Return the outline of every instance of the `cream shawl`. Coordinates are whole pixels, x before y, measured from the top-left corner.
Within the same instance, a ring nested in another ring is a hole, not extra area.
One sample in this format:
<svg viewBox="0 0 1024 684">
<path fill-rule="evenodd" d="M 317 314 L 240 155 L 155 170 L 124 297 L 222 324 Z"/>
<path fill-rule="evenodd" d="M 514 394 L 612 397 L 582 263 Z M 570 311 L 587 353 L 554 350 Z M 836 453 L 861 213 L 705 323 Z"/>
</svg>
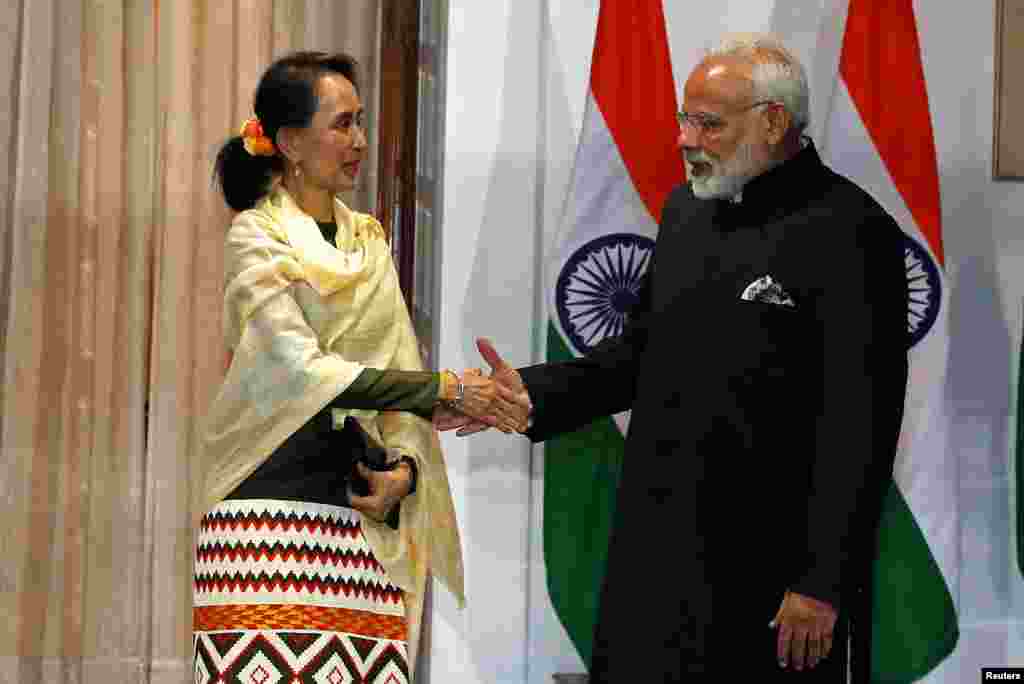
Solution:
<svg viewBox="0 0 1024 684">
<path fill-rule="evenodd" d="M 314 220 L 301 211 L 291 196 L 280 187 L 234 219 L 226 239 L 224 317 L 225 339 L 234 356 L 207 418 L 203 438 L 206 481 L 203 515 L 242 482 L 289 436 L 349 386 L 364 368 L 423 370 L 418 345 L 399 285 L 384 231 L 374 217 L 352 211 L 335 199 L 336 247 L 326 242 Z M 412 670 L 418 645 L 427 571 L 447 586 L 461 606 L 464 602 L 463 566 L 459 536 L 439 439 L 431 423 L 407 411 L 333 411 L 336 426 L 349 414 L 384 445 L 392 459 L 406 454 L 415 459 L 419 473 L 417 491 L 402 501 L 398 531 L 363 517 L 363 531 L 374 553 L 405 596 L 409 626 L 408 654 Z"/>
</svg>

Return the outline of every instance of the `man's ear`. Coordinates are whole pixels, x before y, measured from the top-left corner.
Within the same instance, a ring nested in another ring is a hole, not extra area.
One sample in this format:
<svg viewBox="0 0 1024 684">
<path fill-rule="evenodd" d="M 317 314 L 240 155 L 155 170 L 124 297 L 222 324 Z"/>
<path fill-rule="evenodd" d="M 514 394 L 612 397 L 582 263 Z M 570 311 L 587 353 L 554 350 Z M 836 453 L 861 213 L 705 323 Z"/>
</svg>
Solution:
<svg viewBox="0 0 1024 684">
<path fill-rule="evenodd" d="M 281 127 L 278 131 L 276 136 L 275 145 L 284 157 L 293 163 L 297 164 L 302 158 L 300 147 L 301 143 L 299 130 L 293 127 Z"/>
<path fill-rule="evenodd" d="M 780 104 L 772 104 L 765 113 L 765 136 L 768 143 L 773 146 L 782 142 L 790 128 L 793 122 L 793 118 L 786 108 Z"/>
</svg>

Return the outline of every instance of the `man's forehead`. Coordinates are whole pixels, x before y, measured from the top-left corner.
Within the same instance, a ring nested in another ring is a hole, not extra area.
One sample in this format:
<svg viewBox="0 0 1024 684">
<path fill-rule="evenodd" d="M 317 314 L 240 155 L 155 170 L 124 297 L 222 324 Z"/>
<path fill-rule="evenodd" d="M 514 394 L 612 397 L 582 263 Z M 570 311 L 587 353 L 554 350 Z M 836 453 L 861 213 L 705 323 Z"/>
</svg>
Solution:
<svg viewBox="0 0 1024 684">
<path fill-rule="evenodd" d="M 713 80 L 725 78 L 728 78 L 730 73 L 729 67 L 725 64 L 720 62 L 716 62 L 708 65 L 706 69 L 706 76 L 708 80 Z"/>
<path fill-rule="evenodd" d="M 753 86 L 751 65 L 747 61 L 736 58 L 714 56 L 704 59 L 695 68 L 688 79 L 684 91 L 684 98 L 730 103 L 749 96 Z"/>
</svg>

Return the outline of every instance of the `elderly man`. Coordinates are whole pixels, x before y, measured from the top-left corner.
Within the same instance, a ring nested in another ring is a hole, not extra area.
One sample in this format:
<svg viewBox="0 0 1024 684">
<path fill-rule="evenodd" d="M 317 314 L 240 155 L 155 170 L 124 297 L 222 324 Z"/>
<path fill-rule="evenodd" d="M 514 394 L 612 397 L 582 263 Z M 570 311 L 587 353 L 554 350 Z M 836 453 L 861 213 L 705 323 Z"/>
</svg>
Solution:
<svg viewBox="0 0 1024 684">
<path fill-rule="evenodd" d="M 804 132 L 808 121 L 808 91 L 803 68 L 784 46 L 768 36 L 730 36 L 699 63 L 686 82 L 679 140 L 690 183 L 675 190 L 665 206 L 651 266 L 627 331 L 574 362 L 511 369 L 484 340 L 480 350 L 507 387 L 507 397 L 533 403 L 528 438 L 538 442 L 624 409 L 633 409 L 591 667 L 591 683 L 701 681 L 706 674 L 741 681 L 798 681 L 845 682 L 847 617 L 862 610 L 882 495 L 889 481 L 900 428 L 906 382 L 906 292 L 902 233 L 892 218 L 864 191 L 826 167 Z"/>
</svg>

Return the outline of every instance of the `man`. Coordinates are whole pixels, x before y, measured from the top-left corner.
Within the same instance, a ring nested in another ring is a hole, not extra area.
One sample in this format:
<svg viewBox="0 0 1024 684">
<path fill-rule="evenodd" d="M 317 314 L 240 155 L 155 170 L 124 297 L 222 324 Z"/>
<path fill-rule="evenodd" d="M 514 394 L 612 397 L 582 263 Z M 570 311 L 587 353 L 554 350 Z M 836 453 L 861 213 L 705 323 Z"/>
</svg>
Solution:
<svg viewBox="0 0 1024 684">
<path fill-rule="evenodd" d="M 578 360 L 513 370 L 483 340 L 479 347 L 512 398 L 533 404 L 527 437 L 538 442 L 618 411 L 633 409 L 589 677 L 592 683 L 700 681 L 707 674 L 743 681 L 845 681 L 847 618 L 866 603 L 861 590 L 868 575 L 881 498 L 891 475 L 907 382 L 906 297 L 902 234 L 893 219 L 861 189 L 824 166 L 804 131 L 808 121 L 807 81 L 801 64 L 779 43 L 766 35 L 728 38 L 693 70 L 686 83 L 679 141 L 689 178 L 666 202 L 650 270 L 626 331 Z"/>
</svg>

